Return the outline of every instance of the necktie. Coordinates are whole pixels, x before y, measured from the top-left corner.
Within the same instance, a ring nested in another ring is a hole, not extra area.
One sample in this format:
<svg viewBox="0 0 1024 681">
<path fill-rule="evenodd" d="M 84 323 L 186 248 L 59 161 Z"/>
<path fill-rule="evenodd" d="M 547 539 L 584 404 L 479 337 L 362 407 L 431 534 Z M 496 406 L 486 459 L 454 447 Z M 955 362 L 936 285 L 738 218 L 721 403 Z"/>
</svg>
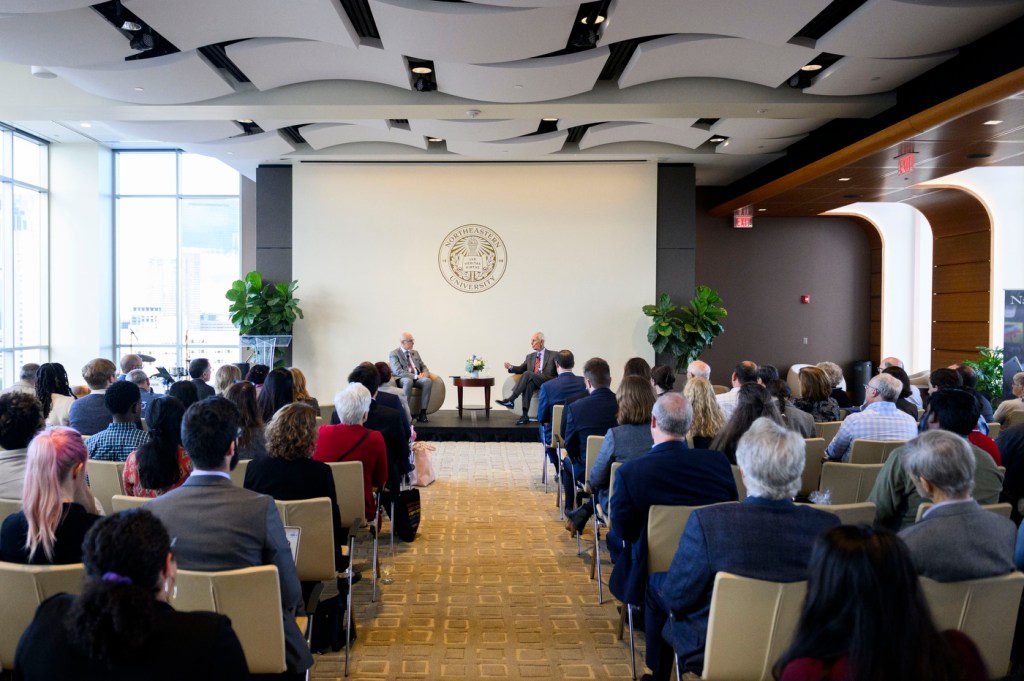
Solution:
<svg viewBox="0 0 1024 681">
<path fill-rule="evenodd" d="M 539 351 L 536 355 L 534 371 L 535 373 L 539 373 L 541 369 L 541 354 Z"/>
<path fill-rule="evenodd" d="M 411 357 L 411 351 L 406 351 L 408 365 L 412 373 L 416 374 L 416 369 Z"/>
</svg>

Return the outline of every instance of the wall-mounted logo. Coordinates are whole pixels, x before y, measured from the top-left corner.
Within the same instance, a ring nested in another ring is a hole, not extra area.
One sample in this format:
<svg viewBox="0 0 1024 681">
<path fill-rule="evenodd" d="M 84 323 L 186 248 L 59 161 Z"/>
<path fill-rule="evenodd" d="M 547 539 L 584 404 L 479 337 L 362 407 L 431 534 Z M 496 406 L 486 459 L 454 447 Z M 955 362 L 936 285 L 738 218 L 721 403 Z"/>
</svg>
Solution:
<svg viewBox="0 0 1024 681">
<path fill-rule="evenodd" d="M 454 229 L 443 239 L 438 255 L 438 261 L 441 272 L 445 279 L 454 289 L 469 293 L 476 293 L 484 291 L 496 285 L 504 273 L 507 263 L 506 248 L 500 236 L 488 227 L 475 224 L 467 224 Z"/>
</svg>

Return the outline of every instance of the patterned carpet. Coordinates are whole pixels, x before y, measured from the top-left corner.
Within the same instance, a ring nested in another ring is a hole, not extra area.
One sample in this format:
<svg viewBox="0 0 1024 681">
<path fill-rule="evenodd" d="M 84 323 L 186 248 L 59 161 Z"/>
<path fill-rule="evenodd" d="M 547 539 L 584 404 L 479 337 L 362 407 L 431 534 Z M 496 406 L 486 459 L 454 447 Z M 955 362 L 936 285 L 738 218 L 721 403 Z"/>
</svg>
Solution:
<svg viewBox="0 0 1024 681">
<path fill-rule="evenodd" d="M 352 649 L 349 680 L 390 679 L 631 679 L 628 640 L 618 640 L 616 603 L 607 592 L 608 565 L 605 561 L 605 603 L 598 604 L 597 583 L 589 578 L 592 533 L 584 534 L 584 555 L 577 556 L 576 542 L 558 520 L 553 483 L 545 495 L 540 476 L 541 451 L 537 444 L 501 443 L 438 443 L 433 462 L 439 481 L 421 491 L 423 519 L 415 543 L 396 542 L 394 584 L 379 586 L 377 602 L 371 602 L 368 559 L 371 544 L 361 535 L 357 548 L 356 566 L 363 568 L 364 580 L 353 589 L 358 638 Z M 317 656 L 314 680 L 343 679 L 344 652 Z M 643 634 L 637 634 L 638 675 L 643 672 Z"/>
</svg>

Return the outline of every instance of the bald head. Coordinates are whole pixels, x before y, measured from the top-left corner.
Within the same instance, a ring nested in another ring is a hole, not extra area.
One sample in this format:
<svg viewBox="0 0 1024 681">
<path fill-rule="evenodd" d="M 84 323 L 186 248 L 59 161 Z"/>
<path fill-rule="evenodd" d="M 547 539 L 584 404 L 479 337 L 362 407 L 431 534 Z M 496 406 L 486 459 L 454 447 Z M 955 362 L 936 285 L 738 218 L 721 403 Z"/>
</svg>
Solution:
<svg viewBox="0 0 1024 681">
<path fill-rule="evenodd" d="M 886 357 L 880 362 L 879 369 L 882 370 L 891 367 L 905 368 L 903 361 L 896 357 Z"/>
<path fill-rule="evenodd" d="M 687 372 L 687 376 L 688 380 L 692 378 L 703 378 L 707 380 L 710 380 L 711 367 L 706 363 L 700 360 L 695 360 L 688 365 Z"/>
</svg>

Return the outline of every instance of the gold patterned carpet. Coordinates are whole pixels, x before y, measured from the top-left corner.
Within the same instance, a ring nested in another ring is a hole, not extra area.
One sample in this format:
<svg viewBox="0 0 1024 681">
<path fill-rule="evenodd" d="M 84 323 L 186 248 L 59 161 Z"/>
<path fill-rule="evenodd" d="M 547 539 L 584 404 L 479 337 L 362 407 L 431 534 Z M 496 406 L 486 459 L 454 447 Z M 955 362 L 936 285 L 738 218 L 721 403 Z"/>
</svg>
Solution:
<svg viewBox="0 0 1024 681">
<path fill-rule="evenodd" d="M 394 584 L 379 586 L 377 601 L 371 603 L 368 558 L 371 545 L 362 532 L 357 543 L 356 567 L 362 569 L 365 578 L 353 589 L 358 640 L 353 644 L 349 679 L 631 679 L 629 640 L 618 640 L 616 601 L 607 593 L 608 557 L 603 551 L 605 603 L 599 605 L 597 583 L 590 579 L 591 531 L 584 533 L 583 556 L 577 556 L 576 542 L 558 519 L 553 480 L 546 495 L 540 478 L 541 450 L 538 444 L 500 443 L 437 443 L 433 464 L 439 480 L 421 491 L 423 517 L 417 540 L 409 545 L 396 540 Z M 314 680 L 343 679 L 344 652 L 317 656 Z M 637 634 L 637 674 L 643 673 L 643 634 Z"/>
</svg>

